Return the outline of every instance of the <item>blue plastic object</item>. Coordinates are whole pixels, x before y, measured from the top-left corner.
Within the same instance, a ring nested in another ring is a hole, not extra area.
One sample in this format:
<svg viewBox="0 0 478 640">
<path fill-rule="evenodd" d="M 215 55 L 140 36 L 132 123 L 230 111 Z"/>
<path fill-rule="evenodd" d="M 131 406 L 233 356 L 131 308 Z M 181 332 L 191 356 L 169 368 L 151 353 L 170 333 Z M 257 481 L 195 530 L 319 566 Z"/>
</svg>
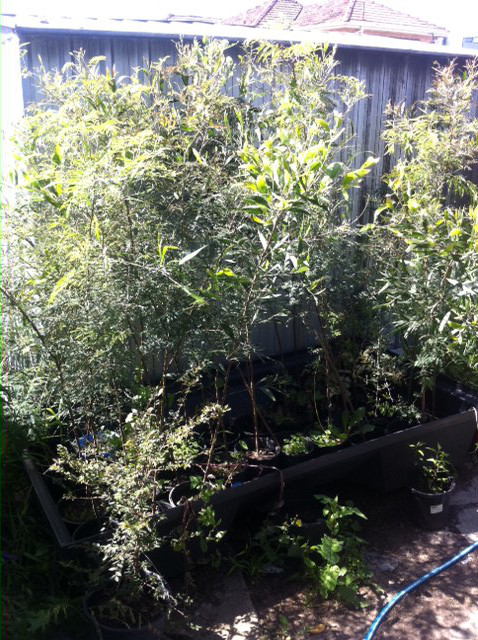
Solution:
<svg viewBox="0 0 478 640">
<path fill-rule="evenodd" d="M 406 587 L 392 598 L 379 613 L 373 622 L 363 640 L 371 640 L 374 636 L 379 626 L 392 608 L 406 595 L 425 582 L 429 579 L 437 575 L 444 570 L 448 568 L 470 553 L 478 549 L 478 541 L 477 541 L 467 547 L 442 565 L 432 570 Z"/>
</svg>

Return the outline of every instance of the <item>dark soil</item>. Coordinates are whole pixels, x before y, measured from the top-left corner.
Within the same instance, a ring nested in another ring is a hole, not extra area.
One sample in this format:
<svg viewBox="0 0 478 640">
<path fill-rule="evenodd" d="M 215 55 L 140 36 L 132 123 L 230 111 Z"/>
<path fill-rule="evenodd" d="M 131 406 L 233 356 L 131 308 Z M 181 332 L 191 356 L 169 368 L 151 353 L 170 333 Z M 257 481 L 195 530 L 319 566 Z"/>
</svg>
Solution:
<svg viewBox="0 0 478 640">
<path fill-rule="evenodd" d="M 256 462 L 264 462 L 269 461 L 277 457 L 277 453 L 275 451 L 267 450 L 259 450 L 257 451 L 253 451 L 247 452 L 247 458 Z"/>
<path fill-rule="evenodd" d="M 86 498 L 74 497 L 72 500 L 65 497 L 59 501 L 58 505 L 60 513 L 65 522 L 76 524 L 82 524 L 92 519 L 96 518 L 96 512 L 91 498 Z"/>
</svg>

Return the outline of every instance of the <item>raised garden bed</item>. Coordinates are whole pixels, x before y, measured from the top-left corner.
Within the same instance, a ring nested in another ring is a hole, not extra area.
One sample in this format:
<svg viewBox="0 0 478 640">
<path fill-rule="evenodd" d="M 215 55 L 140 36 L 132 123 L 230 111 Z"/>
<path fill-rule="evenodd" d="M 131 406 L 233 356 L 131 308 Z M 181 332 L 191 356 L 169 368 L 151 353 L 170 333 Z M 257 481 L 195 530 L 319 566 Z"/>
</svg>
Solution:
<svg viewBox="0 0 478 640">
<path fill-rule="evenodd" d="M 352 474 L 355 481 L 371 485 L 384 491 L 390 491 L 406 486 L 409 482 L 414 468 L 413 457 L 408 445 L 421 441 L 432 446 L 439 442 L 449 454 L 455 467 L 462 462 L 474 439 L 477 431 L 477 411 L 473 408 L 466 411 L 343 448 L 330 453 L 324 453 L 309 460 L 283 469 L 274 469 L 262 476 L 225 489 L 212 496 L 211 500 L 223 528 L 229 528 L 240 511 L 253 505 L 278 498 L 300 485 L 302 491 L 305 484 L 311 488 Z M 38 471 L 30 457 L 25 457 L 25 466 L 43 510 L 58 544 L 63 548 L 82 542 L 68 528 L 62 519 L 45 479 Z M 472 392 L 456 391 L 444 387 L 438 395 L 444 413 L 446 397 L 449 406 L 471 407 L 476 398 Z M 181 523 L 183 516 L 183 505 L 166 510 L 161 526 L 166 532 Z M 200 501 L 188 503 L 193 510 L 199 508 Z"/>
</svg>

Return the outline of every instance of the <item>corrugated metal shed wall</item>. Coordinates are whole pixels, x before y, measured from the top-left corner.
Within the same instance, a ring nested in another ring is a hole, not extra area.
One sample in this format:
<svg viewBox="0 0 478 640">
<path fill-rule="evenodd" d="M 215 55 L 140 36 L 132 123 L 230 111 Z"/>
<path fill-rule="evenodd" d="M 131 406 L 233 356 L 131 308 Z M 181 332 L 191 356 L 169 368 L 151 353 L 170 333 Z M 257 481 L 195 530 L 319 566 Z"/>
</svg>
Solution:
<svg viewBox="0 0 478 640">
<path fill-rule="evenodd" d="M 382 50 L 339 48 L 337 53 L 341 73 L 354 76 L 364 81 L 369 97 L 355 108 L 352 119 L 356 136 L 353 145 L 357 166 L 369 154 L 383 158 L 384 146 L 380 136 L 385 120 L 384 111 L 388 102 L 396 103 L 404 101 L 408 106 L 424 98 L 431 81 L 434 57 L 429 54 L 412 52 L 408 53 Z M 87 58 L 101 55 L 107 57 L 103 67 L 115 68 L 120 75 L 129 75 L 131 69 L 166 56 L 175 59 L 175 44 L 170 38 L 103 35 L 92 36 L 88 35 L 44 34 L 38 35 L 30 33 L 19 33 L 21 42 L 27 42 L 25 63 L 29 70 L 39 68 L 39 58 L 46 69 L 60 68 L 70 60 L 70 52 L 84 49 Z M 313 345 L 315 341 L 296 320 L 287 327 L 258 327 L 256 337 L 265 353 L 270 354 L 293 351 Z M 390 159 L 386 157 L 367 180 L 361 190 L 354 193 L 351 215 L 354 219 L 363 211 L 365 222 L 376 206 L 382 188 L 381 175 L 390 168 Z M 25 105 L 40 98 L 33 76 L 23 79 L 23 88 Z M 478 117 L 478 98 L 472 106 L 473 117 Z M 439 63 L 447 63 L 447 57 L 436 57 Z M 478 172 L 474 174 L 478 183 Z"/>
</svg>

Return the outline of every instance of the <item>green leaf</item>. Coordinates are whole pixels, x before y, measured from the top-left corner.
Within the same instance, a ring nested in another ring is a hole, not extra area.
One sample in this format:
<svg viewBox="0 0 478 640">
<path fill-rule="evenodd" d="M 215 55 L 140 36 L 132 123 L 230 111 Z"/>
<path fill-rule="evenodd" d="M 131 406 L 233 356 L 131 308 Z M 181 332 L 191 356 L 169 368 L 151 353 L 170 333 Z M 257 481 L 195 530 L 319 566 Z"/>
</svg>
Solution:
<svg viewBox="0 0 478 640">
<path fill-rule="evenodd" d="M 262 174 L 257 177 L 256 182 L 257 188 L 260 193 L 267 193 L 268 191 L 267 183 L 265 178 Z"/>
<path fill-rule="evenodd" d="M 160 266 L 162 266 L 165 260 L 167 252 L 170 251 L 179 250 L 178 246 L 167 245 L 163 247 L 162 248 L 160 240 L 158 237 L 158 251 L 160 258 Z"/>
<path fill-rule="evenodd" d="M 270 209 L 270 205 L 267 199 L 260 195 L 250 195 L 247 199 L 248 203 L 252 203 L 264 209 L 264 210 L 268 210 Z"/>
<path fill-rule="evenodd" d="M 336 178 L 339 174 L 343 165 L 339 162 L 335 162 L 330 164 L 329 164 L 325 171 L 325 172 L 332 180 Z"/>
<path fill-rule="evenodd" d="M 187 287 L 183 284 L 181 287 L 198 305 L 202 305 L 206 303 L 206 300 L 201 296 L 193 292 Z"/>
<path fill-rule="evenodd" d="M 96 215 L 94 214 L 93 213 L 92 222 L 92 227 L 95 239 L 99 242 L 100 240 L 100 228 L 99 221 Z"/>
<path fill-rule="evenodd" d="M 349 172 L 344 175 L 344 176 L 342 180 L 342 185 L 344 189 L 348 188 L 353 182 L 357 180 L 358 177 L 356 172 Z"/>
<path fill-rule="evenodd" d="M 324 535 L 320 544 L 317 546 L 317 550 L 324 559 L 329 564 L 335 564 L 339 561 L 340 555 L 340 551 L 342 550 L 343 544 L 341 541 L 330 537 L 331 536 Z"/>
<path fill-rule="evenodd" d="M 195 157 L 197 161 L 200 165 L 206 165 L 207 167 L 207 163 L 204 159 L 195 148 L 192 148 L 192 152 Z"/>
<path fill-rule="evenodd" d="M 264 250 L 266 250 L 268 245 L 268 243 L 262 232 L 258 231 L 258 235 L 262 246 Z"/>
<path fill-rule="evenodd" d="M 448 311 L 444 316 L 441 321 L 438 329 L 439 333 L 441 333 L 445 327 L 451 314 L 451 311 Z"/>
<path fill-rule="evenodd" d="M 54 146 L 54 152 L 52 156 L 52 162 L 57 165 L 60 165 L 62 160 L 61 154 L 61 150 L 58 144 Z"/>
<path fill-rule="evenodd" d="M 377 295 L 381 295 L 383 293 L 390 287 L 392 283 L 390 282 L 386 282 L 384 286 L 379 290 Z"/>
<path fill-rule="evenodd" d="M 254 215 L 253 217 L 253 221 L 264 226 L 267 226 L 267 222 L 264 220 Z"/>
<path fill-rule="evenodd" d="M 57 281 L 48 299 L 48 305 L 52 304 L 58 295 L 66 288 L 67 288 L 70 283 L 76 275 L 76 269 L 73 269 L 66 274 Z"/>
<path fill-rule="evenodd" d="M 361 166 L 359 170 L 363 170 L 368 169 L 376 165 L 380 160 L 380 158 L 371 156 L 369 156 Z"/>
<path fill-rule="evenodd" d="M 321 581 L 326 590 L 330 593 L 334 591 L 337 585 L 338 578 L 343 574 L 344 570 L 334 564 L 333 566 L 328 566 L 324 568 L 321 574 Z"/>
<path fill-rule="evenodd" d="M 224 276 L 232 278 L 233 277 L 235 277 L 235 275 L 232 270 L 228 268 L 225 268 L 218 271 L 217 271 L 215 275 L 218 277 Z"/>
<path fill-rule="evenodd" d="M 188 254 L 179 260 L 178 264 L 181 265 L 187 262 L 192 259 L 202 251 L 207 245 L 203 245 L 203 246 Z"/>
</svg>

